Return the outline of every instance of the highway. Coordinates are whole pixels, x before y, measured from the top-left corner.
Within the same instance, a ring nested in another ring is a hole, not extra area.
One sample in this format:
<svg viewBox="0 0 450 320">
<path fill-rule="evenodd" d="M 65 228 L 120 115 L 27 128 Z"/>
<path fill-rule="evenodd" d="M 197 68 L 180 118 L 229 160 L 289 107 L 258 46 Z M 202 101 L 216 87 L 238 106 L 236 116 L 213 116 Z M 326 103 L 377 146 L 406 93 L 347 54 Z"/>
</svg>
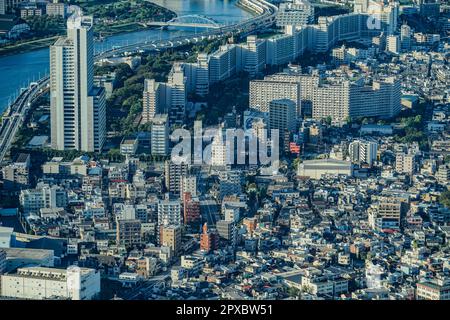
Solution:
<svg viewBox="0 0 450 320">
<path fill-rule="evenodd" d="M 108 50 L 100 53 L 95 56 L 96 61 L 126 54 L 134 54 L 155 51 L 161 51 L 182 46 L 196 43 L 206 39 L 211 40 L 220 38 L 234 34 L 240 34 L 245 35 L 250 34 L 258 30 L 266 28 L 273 24 L 278 8 L 265 0 L 241 0 L 239 5 L 254 8 L 252 9 L 261 13 L 256 16 L 235 24 L 221 27 L 190 36 L 185 36 L 164 40 L 147 41 Z M 3 115 L 0 131 L 0 164 L 2 163 L 7 152 L 19 127 L 23 125 L 28 109 L 35 100 L 48 89 L 49 79 L 47 75 L 23 90 L 17 99 L 11 104 Z"/>
</svg>

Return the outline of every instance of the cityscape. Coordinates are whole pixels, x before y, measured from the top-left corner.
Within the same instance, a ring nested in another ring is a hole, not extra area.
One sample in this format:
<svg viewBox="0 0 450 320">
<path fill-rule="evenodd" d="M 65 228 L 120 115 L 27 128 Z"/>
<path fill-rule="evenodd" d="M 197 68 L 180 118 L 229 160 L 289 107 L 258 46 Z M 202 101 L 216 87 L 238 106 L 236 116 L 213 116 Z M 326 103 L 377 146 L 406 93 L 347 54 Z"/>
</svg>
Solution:
<svg viewBox="0 0 450 320">
<path fill-rule="evenodd" d="M 450 0 L 0 0 L 0 300 L 116 300 L 230 301 L 221 314 L 272 314 L 272 300 L 450 300 Z M 206 317 L 221 310 L 178 304 L 177 315 L 198 315 Z M 233 305 L 233 301 L 266 301 L 261 305 Z"/>
</svg>

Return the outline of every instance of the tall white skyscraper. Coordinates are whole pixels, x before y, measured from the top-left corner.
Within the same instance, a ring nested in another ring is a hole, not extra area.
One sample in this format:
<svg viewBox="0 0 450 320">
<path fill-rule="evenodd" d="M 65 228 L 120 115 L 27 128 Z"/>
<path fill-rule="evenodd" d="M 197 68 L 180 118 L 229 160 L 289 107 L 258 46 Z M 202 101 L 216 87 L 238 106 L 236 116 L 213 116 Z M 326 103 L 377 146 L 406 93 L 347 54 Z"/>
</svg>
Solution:
<svg viewBox="0 0 450 320">
<path fill-rule="evenodd" d="M 71 149 L 95 152 L 101 151 L 105 138 L 106 125 L 105 94 L 104 88 L 94 87 L 93 80 L 94 73 L 93 56 L 93 16 L 83 16 L 81 12 L 76 12 L 67 20 L 67 36 L 59 38 L 50 48 L 50 71 L 51 137 L 52 147 L 59 150 L 66 150 Z"/>
</svg>

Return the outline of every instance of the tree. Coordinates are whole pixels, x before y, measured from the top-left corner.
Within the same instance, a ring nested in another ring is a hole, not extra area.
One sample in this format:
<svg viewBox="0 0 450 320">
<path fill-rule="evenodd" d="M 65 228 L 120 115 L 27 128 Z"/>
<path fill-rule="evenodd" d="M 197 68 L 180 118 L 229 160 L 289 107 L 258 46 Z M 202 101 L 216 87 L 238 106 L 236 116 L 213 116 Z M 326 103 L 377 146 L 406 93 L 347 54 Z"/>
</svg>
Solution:
<svg viewBox="0 0 450 320">
<path fill-rule="evenodd" d="M 443 205 L 447 208 L 450 208 L 450 190 L 445 190 L 447 191 L 442 192 L 439 198 L 439 203 Z"/>
</svg>

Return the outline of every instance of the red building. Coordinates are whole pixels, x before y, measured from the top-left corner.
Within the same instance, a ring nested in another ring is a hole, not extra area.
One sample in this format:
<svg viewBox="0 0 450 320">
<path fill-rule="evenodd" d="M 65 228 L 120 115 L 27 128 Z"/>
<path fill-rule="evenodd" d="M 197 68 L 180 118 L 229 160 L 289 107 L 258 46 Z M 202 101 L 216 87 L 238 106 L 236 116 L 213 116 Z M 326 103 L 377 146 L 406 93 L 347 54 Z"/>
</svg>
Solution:
<svg viewBox="0 0 450 320">
<path fill-rule="evenodd" d="M 219 237 L 216 231 L 212 231 L 208 230 L 207 224 L 206 222 L 203 226 L 203 231 L 200 237 L 200 249 L 207 252 L 212 251 L 218 249 L 219 243 Z"/>
<path fill-rule="evenodd" d="M 183 194 L 183 198 L 184 218 L 184 223 L 187 225 L 200 221 L 200 202 L 197 200 L 192 199 L 191 193 L 188 192 Z"/>
</svg>

